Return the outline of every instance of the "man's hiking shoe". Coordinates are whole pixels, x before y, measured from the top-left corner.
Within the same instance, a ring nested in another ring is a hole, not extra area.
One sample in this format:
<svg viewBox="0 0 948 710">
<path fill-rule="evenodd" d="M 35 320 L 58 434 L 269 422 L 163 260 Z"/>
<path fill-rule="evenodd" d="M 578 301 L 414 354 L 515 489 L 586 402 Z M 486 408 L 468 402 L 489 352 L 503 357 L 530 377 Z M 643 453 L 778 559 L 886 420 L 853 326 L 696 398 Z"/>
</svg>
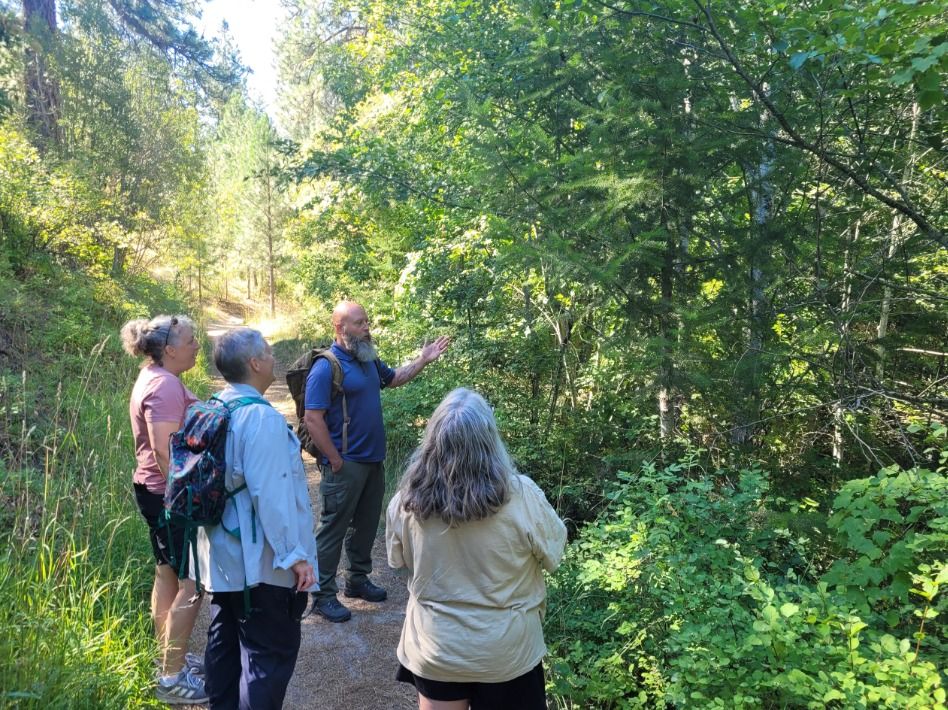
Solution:
<svg viewBox="0 0 948 710">
<path fill-rule="evenodd" d="M 185 665 L 184 670 L 199 678 L 204 678 L 206 674 L 203 656 L 188 652 L 185 656 Z"/>
<path fill-rule="evenodd" d="M 170 685 L 166 685 L 162 678 L 157 681 L 156 696 L 158 700 L 170 705 L 182 705 L 203 704 L 208 702 L 209 697 L 205 689 L 204 681 L 185 670 L 179 673 Z"/>
<path fill-rule="evenodd" d="M 380 602 L 387 599 L 387 593 L 385 589 L 374 584 L 367 580 L 363 583 L 358 585 L 351 586 L 347 584 L 344 590 L 344 596 L 354 598 L 361 598 L 367 601 L 374 602 Z"/>
<path fill-rule="evenodd" d="M 312 610 L 330 622 L 339 623 L 347 621 L 351 618 L 351 611 L 346 607 L 334 596 L 329 598 L 314 598 Z"/>
</svg>

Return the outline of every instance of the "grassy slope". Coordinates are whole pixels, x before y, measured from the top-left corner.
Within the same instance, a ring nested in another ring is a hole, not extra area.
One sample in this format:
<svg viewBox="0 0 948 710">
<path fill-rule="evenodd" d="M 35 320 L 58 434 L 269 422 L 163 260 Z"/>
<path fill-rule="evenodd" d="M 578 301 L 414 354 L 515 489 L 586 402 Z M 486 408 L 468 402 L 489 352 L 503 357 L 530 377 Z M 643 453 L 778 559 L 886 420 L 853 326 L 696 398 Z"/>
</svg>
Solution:
<svg viewBox="0 0 948 710">
<path fill-rule="evenodd" d="M 121 351 L 117 330 L 126 319 L 161 312 L 180 312 L 185 309 L 162 286 L 143 280 L 122 287 L 46 264 L 19 278 L 0 271 L 0 537 L 0 667 L 0 707 L 122 707 L 151 705 L 150 680 L 154 652 L 148 606 L 152 565 L 149 548 L 131 493 L 130 476 L 135 463 L 126 406 L 138 364 Z M 199 393 L 206 389 L 205 368 L 199 363 L 188 383 Z"/>
</svg>

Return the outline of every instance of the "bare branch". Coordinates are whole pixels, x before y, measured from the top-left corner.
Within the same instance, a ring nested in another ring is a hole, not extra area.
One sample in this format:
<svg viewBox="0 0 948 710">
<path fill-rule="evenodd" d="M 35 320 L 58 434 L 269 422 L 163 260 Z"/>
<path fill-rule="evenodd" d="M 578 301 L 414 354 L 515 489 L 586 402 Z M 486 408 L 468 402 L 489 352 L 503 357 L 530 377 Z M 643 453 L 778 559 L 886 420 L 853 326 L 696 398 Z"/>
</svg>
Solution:
<svg viewBox="0 0 948 710">
<path fill-rule="evenodd" d="M 905 347 L 897 348 L 897 350 L 905 352 L 915 353 L 934 356 L 939 357 L 944 357 L 948 356 L 948 353 L 914 348 Z"/>
</svg>

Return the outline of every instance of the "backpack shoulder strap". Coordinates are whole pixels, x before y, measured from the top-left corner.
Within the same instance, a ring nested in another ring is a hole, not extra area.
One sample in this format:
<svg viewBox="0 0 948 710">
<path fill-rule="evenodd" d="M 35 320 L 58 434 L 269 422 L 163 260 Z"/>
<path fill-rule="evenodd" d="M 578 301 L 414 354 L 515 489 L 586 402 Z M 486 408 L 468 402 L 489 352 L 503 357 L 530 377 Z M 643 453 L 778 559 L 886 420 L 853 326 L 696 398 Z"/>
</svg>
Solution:
<svg viewBox="0 0 948 710">
<path fill-rule="evenodd" d="M 341 454 L 344 455 L 348 453 L 348 430 L 350 419 L 348 413 L 347 400 L 343 385 L 343 379 L 344 375 L 341 364 L 335 354 L 328 348 L 319 353 L 317 357 L 325 358 L 329 362 L 332 375 L 332 392 L 331 396 L 341 396 L 342 411 L 343 417 L 342 444 L 342 449 Z"/>
<path fill-rule="evenodd" d="M 332 396 L 344 395 L 343 385 L 342 385 L 344 375 L 340 361 L 334 353 L 328 348 L 318 352 L 314 358 L 314 362 L 320 358 L 326 359 L 330 364 L 332 379 Z"/>
<path fill-rule="evenodd" d="M 258 396 L 242 396 L 224 403 L 230 413 L 242 407 L 252 404 L 263 404 L 272 407 L 271 403 L 262 397 Z"/>
</svg>

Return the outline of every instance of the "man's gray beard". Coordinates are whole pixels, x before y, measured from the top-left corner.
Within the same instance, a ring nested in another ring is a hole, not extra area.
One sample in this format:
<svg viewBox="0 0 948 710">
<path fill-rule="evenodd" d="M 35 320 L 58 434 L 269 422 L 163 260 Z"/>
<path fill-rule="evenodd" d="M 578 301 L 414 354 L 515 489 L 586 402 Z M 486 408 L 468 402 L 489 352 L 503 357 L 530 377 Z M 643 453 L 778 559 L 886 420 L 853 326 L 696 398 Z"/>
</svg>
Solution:
<svg viewBox="0 0 948 710">
<path fill-rule="evenodd" d="M 359 339 L 358 338 L 347 338 L 347 348 L 352 355 L 360 362 L 371 362 L 378 359 L 377 349 L 372 341 L 368 339 Z"/>
</svg>

